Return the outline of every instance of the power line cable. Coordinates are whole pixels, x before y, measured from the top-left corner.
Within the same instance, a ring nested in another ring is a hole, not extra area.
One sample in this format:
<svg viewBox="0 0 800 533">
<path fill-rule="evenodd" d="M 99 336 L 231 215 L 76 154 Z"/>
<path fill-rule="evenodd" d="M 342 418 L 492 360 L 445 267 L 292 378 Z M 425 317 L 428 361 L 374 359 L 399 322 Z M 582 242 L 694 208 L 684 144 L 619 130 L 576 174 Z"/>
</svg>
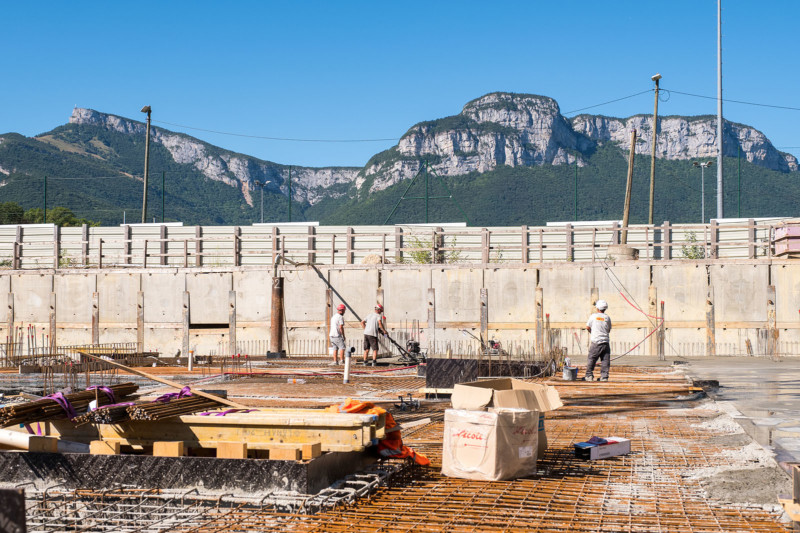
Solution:
<svg viewBox="0 0 800 533">
<path fill-rule="evenodd" d="M 602 106 L 624 100 L 632 98 L 640 95 L 648 93 L 653 91 L 653 89 L 650 89 L 643 91 L 630 95 L 619 98 L 605 102 L 581 108 L 564 112 L 561 114 L 565 115 L 588 109 L 594 108 Z"/>
<path fill-rule="evenodd" d="M 800 107 L 784 106 L 745 101 L 722 98 L 722 101 L 730 103 L 735 103 L 763 107 L 779 109 L 800 111 Z M 662 89 L 660 90 L 671 92 L 677 94 L 712 100 L 717 100 L 717 97 L 708 96 L 668 89 Z"/>
<path fill-rule="evenodd" d="M 194 127 L 170 122 L 153 120 L 152 122 L 193 130 L 224 135 L 269 140 L 300 142 L 333 143 L 348 143 L 371 142 L 399 141 L 399 137 L 387 138 L 359 139 L 317 139 L 264 136 L 237 133 Z"/>
</svg>

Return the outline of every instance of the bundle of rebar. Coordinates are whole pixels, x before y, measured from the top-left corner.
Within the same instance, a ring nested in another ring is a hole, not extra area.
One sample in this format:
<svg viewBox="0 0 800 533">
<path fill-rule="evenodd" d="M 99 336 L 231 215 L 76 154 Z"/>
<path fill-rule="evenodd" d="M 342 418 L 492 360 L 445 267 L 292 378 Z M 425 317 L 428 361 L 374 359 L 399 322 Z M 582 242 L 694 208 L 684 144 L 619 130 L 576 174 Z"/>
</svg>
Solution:
<svg viewBox="0 0 800 533">
<path fill-rule="evenodd" d="M 73 419 L 77 414 L 86 411 L 91 401 L 97 400 L 97 406 L 108 405 L 134 393 L 138 390 L 138 385 L 130 382 L 107 387 L 113 392 L 113 399 L 101 389 L 92 389 L 70 394 L 63 395 L 53 398 L 45 398 L 35 401 L 11 405 L 0 408 L 0 427 L 5 427 L 16 424 L 67 418 Z"/>
<path fill-rule="evenodd" d="M 220 403 L 200 396 L 190 396 L 176 399 L 166 402 L 155 402 L 135 405 L 127 407 L 127 412 L 131 420 L 148 420 L 152 421 L 172 417 L 193 414 L 198 412 L 217 408 L 224 405 Z"/>
<path fill-rule="evenodd" d="M 73 421 L 77 425 L 81 425 L 87 423 L 92 423 L 113 424 L 122 422 L 130 419 L 127 410 L 134 402 L 124 402 L 126 403 L 113 404 L 107 405 L 86 413 L 75 418 Z"/>
</svg>

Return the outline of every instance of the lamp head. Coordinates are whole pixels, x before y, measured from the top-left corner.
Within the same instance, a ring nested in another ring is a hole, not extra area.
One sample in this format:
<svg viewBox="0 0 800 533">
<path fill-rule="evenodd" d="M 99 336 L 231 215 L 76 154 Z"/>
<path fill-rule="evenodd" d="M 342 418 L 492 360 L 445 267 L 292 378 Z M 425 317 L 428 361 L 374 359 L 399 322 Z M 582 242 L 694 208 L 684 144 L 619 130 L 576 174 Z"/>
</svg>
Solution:
<svg viewBox="0 0 800 533">
<path fill-rule="evenodd" d="M 661 73 L 657 73 L 657 74 L 652 76 L 651 79 L 651 80 L 655 82 L 661 79 L 663 77 L 659 74 Z"/>
<path fill-rule="evenodd" d="M 151 112 L 151 107 L 149 106 L 144 106 L 141 110 L 141 112 L 150 114 L 149 113 Z"/>
</svg>

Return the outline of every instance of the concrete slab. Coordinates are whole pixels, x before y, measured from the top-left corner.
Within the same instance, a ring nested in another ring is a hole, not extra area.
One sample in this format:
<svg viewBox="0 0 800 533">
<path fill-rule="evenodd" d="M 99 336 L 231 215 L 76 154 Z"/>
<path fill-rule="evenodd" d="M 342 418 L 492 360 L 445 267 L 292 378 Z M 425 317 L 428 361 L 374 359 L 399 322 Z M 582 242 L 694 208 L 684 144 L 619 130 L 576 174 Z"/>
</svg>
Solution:
<svg viewBox="0 0 800 533">
<path fill-rule="evenodd" d="M 579 268 L 543 268 L 539 270 L 539 284 L 542 288 L 544 313 L 549 313 L 551 322 L 585 322 L 589 315 L 591 303 L 591 290 L 594 285 L 595 269 L 591 267 L 581 267 Z"/>
<path fill-rule="evenodd" d="M 718 324 L 744 322 L 766 323 L 767 317 L 767 287 L 769 283 L 769 265 L 741 265 L 734 265 L 709 265 L 709 275 L 711 284 L 714 289 L 715 319 Z"/>
<path fill-rule="evenodd" d="M 56 304 L 56 321 L 60 324 L 66 323 L 86 325 L 91 327 L 92 319 L 93 294 L 96 290 L 97 285 L 96 276 L 87 274 L 59 274 L 54 277 L 54 291 L 58 296 Z"/>
<path fill-rule="evenodd" d="M 316 325 L 320 328 L 324 325 L 325 317 L 325 292 L 327 288 L 323 281 L 313 269 L 302 269 L 281 271 L 284 277 L 284 289 L 285 321 L 290 322 L 314 322 L 310 326 Z M 327 275 L 327 271 L 323 270 L 323 275 Z"/>
<path fill-rule="evenodd" d="M 144 317 L 145 323 L 161 323 L 165 322 L 182 323 L 183 319 L 183 294 L 186 284 L 185 275 L 176 273 L 155 273 L 149 272 L 142 275 L 141 284 L 144 295 Z"/>
<path fill-rule="evenodd" d="M 465 322 L 480 323 L 481 306 L 480 301 L 480 290 L 483 285 L 483 269 L 437 269 L 433 268 L 431 272 L 431 286 L 435 290 L 436 304 L 436 318 L 437 324 L 441 322 Z M 489 294 L 489 301 L 491 306 L 492 295 Z M 423 304 L 427 304 L 427 299 L 423 298 Z M 420 319 L 425 319 L 424 314 Z"/>
<path fill-rule="evenodd" d="M 414 320 L 427 321 L 428 290 L 431 286 L 431 269 L 411 269 L 383 270 L 382 275 L 382 284 L 384 291 L 385 305 L 387 305 L 387 317 L 390 322 L 397 322 L 405 320 Z M 437 290 L 436 299 L 438 311 L 440 298 Z M 445 320 L 440 318 L 437 314 L 437 320 Z"/>
<path fill-rule="evenodd" d="M 687 264 L 656 265 L 652 266 L 653 284 L 657 290 L 657 299 L 665 301 L 665 312 L 666 324 L 669 329 L 669 322 L 705 321 L 705 306 L 708 281 L 707 271 L 704 265 L 686 262 Z M 694 342 L 694 339 L 680 340 L 675 338 L 674 342 Z M 705 337 L 703 333 L 703 341 Z"/>
<path fill-rule="evenodd" d="M 97 291 L 99 295 L 99 316 L 100 324 L 131 324 L 135 326 L 137 318 L 137 295 L 140 289 L 140 274 L 128 273 L 99 273 L 97 277 Z"/>
<path fill-rule="evenodd" d="M 715 379 L 719 381 L 720 388 L 706 391 L 723 409 L 730 413 L 749 435 L 762 446 L 774 452 L 779 462 L 800 462 L 800 384 L 797 379 L 800 369 L 800 359 L 787 359 L 777 362 L 765 358 L 716 357 L 690 359 L 688 364 L 677 367 L 694 379 Z"/>
<path fill-rule="evenodd" d="M 190 324 L 229 324 L 229 294 L 233 287 L 232 282 L 232 273 L 228 272 L 198 273 L 186 273 L 186 289 L 190 294 Z"/>
<path fill-rule="evenodd" d="M 53 276 L 49 274 L 38 273 L 36 274 L 16 274 L 11 276 L 11 290 L 14 294 L 14 314 L 15 322 L 22 323 L 49 323 L 49 310 L 50 296 L 53 289 Z"/>
<path fill-rule="evenodd" d="M 536 319 L 535 304 L 537 281 L 537 269 L 495 269 L 491 268 L 484 271 L 484 287 L 488 290 L 489 300 L 488 318 L 490 323 L 534 323 Z"/>
<path fill-rule="evenodd" d="M 252 271 L 234 272 L 232 278 L 233 288 L 236 292 L 236 322 L 255 322 L 264 323 L 269 329 L 271 298 L 271 273 L 267 270 L 261 271 Z"/>
</svg>

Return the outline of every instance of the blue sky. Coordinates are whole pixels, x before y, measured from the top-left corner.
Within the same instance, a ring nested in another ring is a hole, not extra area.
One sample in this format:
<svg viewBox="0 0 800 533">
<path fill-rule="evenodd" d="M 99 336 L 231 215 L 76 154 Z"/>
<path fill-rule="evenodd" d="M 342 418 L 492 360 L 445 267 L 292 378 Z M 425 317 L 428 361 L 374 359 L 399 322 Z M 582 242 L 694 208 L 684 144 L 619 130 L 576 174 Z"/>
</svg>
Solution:
<svg viewBox="0 0 800 533">
<path fill-rule="evenodd" d="M 5 104 L 0 112 L 0 132 L 15 131 L 32 137 L 66 122 L 74 105 L 142 120 L 141 106 L 152 105 L 154 124 L 192 135 L 225 148 L 281 163 L 312 166 L 363 165 L 371 156 L 396 142 L 331 143 L 271 141 L 184 129 L 164 122 L 247 135 L 312 139 L 398 139 L 413 123 L 459 113 L 465 102 L 492 91 L 535 93 L 556 98 L 563 113 L 651 89 L 650 75 L 661 72 L 663 89 L 716 96 L 716 0 L 565 1 L 356 2 L 64 1 L 8 2 L 2 7 L 4 52 L 0 57 L 0 96 Z M 800 18 L 800 2 L 777 0 L 761 3 L 723 1 L 723 81 L 725 98 L 798 107 L 797 22 Z M 777 147 L 800 147 L 800 112 L 729 103 L 724 106 L 725 118 L 761 129 Z M 716 101 L 672 94 L 658 106 L 660 114 L 716 114 Z M 652 112 L 652 93 L 586 111 L 619 117 Z M 800 148 L 785 149 L 800 156 Z"/>
</svg>

